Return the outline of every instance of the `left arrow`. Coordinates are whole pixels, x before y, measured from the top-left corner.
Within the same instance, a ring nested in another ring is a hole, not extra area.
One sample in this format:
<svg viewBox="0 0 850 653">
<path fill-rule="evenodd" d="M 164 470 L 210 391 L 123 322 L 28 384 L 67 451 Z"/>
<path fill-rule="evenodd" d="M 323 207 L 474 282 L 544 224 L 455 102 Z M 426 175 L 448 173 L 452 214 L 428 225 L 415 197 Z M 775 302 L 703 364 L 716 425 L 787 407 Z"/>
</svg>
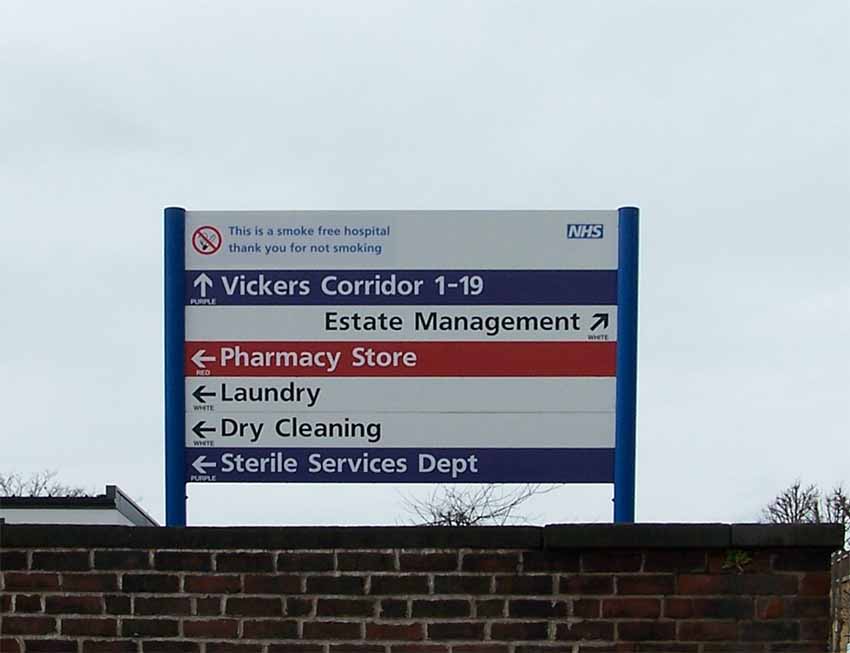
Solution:
<svg viewBox="0 0 850 653">
<path fill-rule="evenodd" d="M 200 287 L 200 294 L 201 298 L 206 298 L 207 289 L 212 287 L 213 283 L 212 279 L 205 273 L 201 273 L 200 275 L 196 277 L 193 283 L 193 287 L 197 288 Z"/>
<path fill-rule="evenodd" d="M 216 360 L 215 356 L 206 356 L 206 349 L 200 349 L 193 355 L 191 359 L 195 366 L 201 369 L 206 369 L 205 362 L 212 362 Z"/>
<path fill-rule="evenodd" d="M 205 462 L 207 457 L 202 455 L 197 458 L 193 461 L 192 466 L 199 474 L 207 474 L 207 468 L 216 468 L 216 462 Z"/>
<path fill-rule="evenodd" d="M 206 387 L 205 385 L 201 385 L 191 394 L 199 403 L 203 404 L 207 403 L 205 400 L 206 397 L 215 397 L 217 393 L 213 392 L 205 392 Z"/>
<path fill-rule="evenodd" d="M 193 433 L 198 437 L 202 439 L 206 439 L 204 433 L 210 433 L 215 432 L 215 427 L 207 427 L 205 420 L 200 420 L 192 429 Z"/>
</svg>

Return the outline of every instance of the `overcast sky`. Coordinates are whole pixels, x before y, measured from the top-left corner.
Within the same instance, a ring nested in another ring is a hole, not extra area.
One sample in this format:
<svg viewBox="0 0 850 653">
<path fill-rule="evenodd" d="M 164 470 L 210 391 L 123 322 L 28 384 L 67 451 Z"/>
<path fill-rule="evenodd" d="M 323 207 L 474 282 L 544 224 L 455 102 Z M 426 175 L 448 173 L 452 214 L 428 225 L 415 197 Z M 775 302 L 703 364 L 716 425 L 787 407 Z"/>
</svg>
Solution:
<svg viewBox="0 0 850 653">
<path fill-rule="evenodd" d="M 752 521 L 775 492 L 797 478 L 827 486 L 850 479 L 850 228 L 848 180 L 848 6 L 845 0 L 526 2 L 397 1 L 63 2 L 4 0 L 0 5 L 0 336 L 4 347 L 0 363 L 0 472 L 57 469 L 64 481 L 97 490 L 115 483 L 163 520 L 162 208 L 172 204 L 194 209 L 605 208 L 636 204 L 642 211 L 641 249 L 637 517 L 643 521 Z M 394 523 L 405 520 L 398 488 L 375 486 L 191 485 L 190 524 Z M 575 486 L 541 497 L 526 512 L 538 522 L 610 520 L 611 486 Z"/>
</svg>

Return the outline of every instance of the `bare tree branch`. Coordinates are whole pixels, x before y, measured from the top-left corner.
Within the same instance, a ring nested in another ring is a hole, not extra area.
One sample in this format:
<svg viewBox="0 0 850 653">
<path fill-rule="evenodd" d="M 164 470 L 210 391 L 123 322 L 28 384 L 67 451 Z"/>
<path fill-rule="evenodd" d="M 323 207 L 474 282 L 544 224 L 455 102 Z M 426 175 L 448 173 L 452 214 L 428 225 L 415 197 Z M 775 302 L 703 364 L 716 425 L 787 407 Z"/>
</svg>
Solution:
<svg viewBox="0 0 850 653">
<path fill-rule="evenodd" d="M 425 498 L 408 495 L 403 497 L 403 505 L 407 513 L 412 516 L 412 522 L 419 525 L 443 526 L 504 525 L 511 523 L 526 523 L 527 516 L 517 514 L 517 510 L 532 497 L 550 492 L 556 489 L 561 485 L 527 484 L 519 486 L 511 486 L 504 484 L 486 484 L 484 485 L 439 485 Z"/>
<path fill-rule="evenodd" d="M 833 523 L 842 524 L 845 528 L 845 548 L 850 548 L 850 497 L 841 484 L 834 487 L 829 493 L 825 493 L 815 485 L 803 486 L 799 479 L 780 492 L 762 511 L 764 521 L 779 524 L 812 523 Z"/>
<path fill-rule="evenodd" d="M 0 496 L 15 497 L 75 497 L 90 496 L 90 493 L 81 487 L 66 485 L 56 480 L 57 472 L 53 470 L 45 470 L 26 476 L 13 472 L 6 474 L 0 473 Z"/>
</svg>

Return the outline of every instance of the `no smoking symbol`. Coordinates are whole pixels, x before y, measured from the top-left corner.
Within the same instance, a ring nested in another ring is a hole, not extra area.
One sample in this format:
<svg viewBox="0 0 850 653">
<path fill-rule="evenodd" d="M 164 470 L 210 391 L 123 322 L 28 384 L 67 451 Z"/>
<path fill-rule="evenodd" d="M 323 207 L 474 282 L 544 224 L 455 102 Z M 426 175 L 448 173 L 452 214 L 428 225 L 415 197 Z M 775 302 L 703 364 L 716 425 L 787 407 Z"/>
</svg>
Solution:
<svg viewBox="0 0 850 653">
<path fill-rule="evenodd" d="M 222 236 L 218 229 L 209 225 L 197 228 L 192 235 L 192 245 L 195 251 L 203 255 L 210 255 L 216 253 L 220 248 L 222 244 Z"/>
</svg>

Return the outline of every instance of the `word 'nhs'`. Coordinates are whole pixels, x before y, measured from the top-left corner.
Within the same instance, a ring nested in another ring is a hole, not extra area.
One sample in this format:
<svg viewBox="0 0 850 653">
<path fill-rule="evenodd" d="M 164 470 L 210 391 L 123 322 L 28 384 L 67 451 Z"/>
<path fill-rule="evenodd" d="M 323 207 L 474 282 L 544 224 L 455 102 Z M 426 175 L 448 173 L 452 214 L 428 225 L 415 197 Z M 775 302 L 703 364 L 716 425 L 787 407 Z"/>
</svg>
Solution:
<svg viewBox="0 0 850 653">
<path fill-rule="evenodd" d="M 566 238 L 571 239 L 599 239 L 603 238 L 603 224 L 567 224 Z"/>
</svg>

